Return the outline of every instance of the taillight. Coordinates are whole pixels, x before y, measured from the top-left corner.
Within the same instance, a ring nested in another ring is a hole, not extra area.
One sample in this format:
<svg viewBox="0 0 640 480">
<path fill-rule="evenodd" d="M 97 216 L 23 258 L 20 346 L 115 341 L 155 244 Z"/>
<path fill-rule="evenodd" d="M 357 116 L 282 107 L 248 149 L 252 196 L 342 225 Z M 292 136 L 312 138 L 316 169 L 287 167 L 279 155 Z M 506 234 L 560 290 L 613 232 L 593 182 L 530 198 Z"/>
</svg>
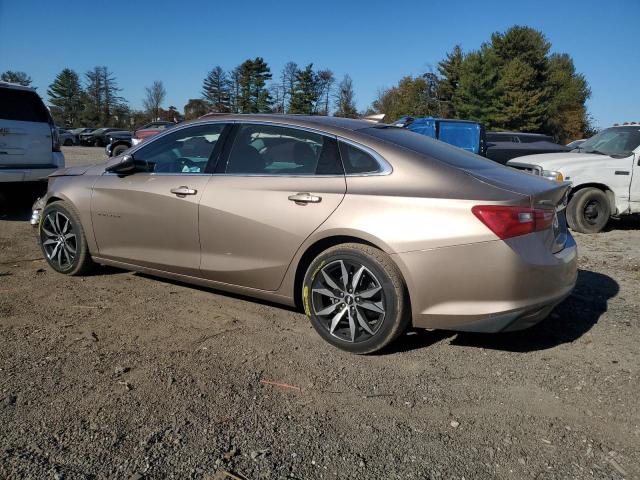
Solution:
<svg viewBox="0 0 640 480">
<path fill-rule="evenodd" d="M 553 209 L 538 209 L 523 207 L 491 205 L 481 205 L 472 207 L 472 212 L 479 219 L 497 236 L 501 239 L 505 239 L 547 229 L 552 225 L 555 213 Z"/>
<path fill-rule="evenodd" d="M 61 151 L 58 132 L 56 127 L 52 124 L 50 124 L 52 143 L 52 151 L 55 152 L 59 152 Z"/>
</svg>

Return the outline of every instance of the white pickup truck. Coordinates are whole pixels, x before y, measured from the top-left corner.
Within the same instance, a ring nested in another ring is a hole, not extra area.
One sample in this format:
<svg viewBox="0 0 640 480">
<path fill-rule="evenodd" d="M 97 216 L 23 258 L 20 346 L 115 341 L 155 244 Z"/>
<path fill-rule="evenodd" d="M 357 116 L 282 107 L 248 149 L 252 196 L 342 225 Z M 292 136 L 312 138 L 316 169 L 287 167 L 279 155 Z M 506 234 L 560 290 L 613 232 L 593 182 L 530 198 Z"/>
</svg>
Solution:
<svg viewBox="0 0 640 480">
<path fill-rule="evenodd" d="M 640 124 L 633 123 L 608 128 L 600 132 L 570 152 L 524 156 L 508 161 L 506 165 L 559 182 L 572 182 L 567 210 L 567 218 L 569 225 L 573 230 L 584 233 L 598 233 L 604 228 L 611 217 L 640 213 Z"/>
</svg>

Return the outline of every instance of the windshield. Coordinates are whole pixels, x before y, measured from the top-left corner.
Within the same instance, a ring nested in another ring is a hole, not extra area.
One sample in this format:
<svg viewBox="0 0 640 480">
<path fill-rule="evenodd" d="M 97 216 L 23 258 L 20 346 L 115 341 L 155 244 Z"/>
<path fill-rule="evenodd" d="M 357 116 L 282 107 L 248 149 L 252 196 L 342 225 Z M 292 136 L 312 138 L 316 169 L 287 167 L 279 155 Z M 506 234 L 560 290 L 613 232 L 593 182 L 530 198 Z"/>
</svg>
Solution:
<svg viewBox="0 0 640 480">
<path fill-rule="evenodd" d="M 626 126 L 624 127 L 613 127 L 602 131 L 580 145 L 578 149 L 580 152 L 601 154 L 611 156 L 629 156 L 640 144 L 640 126 Z"/>
</svg>

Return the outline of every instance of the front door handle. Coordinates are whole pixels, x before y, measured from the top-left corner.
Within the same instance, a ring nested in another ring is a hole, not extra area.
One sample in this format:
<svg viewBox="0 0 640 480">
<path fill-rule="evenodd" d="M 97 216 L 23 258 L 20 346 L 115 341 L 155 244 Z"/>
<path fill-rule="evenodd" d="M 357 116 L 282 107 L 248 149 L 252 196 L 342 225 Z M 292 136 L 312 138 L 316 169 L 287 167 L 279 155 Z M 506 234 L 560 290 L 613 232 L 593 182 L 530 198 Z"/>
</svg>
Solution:
<svg viewBox="0 0 640 480">
<path fill-rule="evenodd" d="M 197 194 L 197 190 L 195 189 L 190 189 L 189 187 L 185 186 L 181 186 L 176 188 L 172 188 L 170 191 L 171 193 L 176 195 L 179 197 L 183 197 L 187 195 L 193 195 Z"/>
<path fill-rule="evenodd" d="M 319 196 L 313 195 L 309 193 L 297 193 L 288 197 L 288 200 L 301 204 L 312 203 L 319 203 L 323 199 Z"/>
</svg>

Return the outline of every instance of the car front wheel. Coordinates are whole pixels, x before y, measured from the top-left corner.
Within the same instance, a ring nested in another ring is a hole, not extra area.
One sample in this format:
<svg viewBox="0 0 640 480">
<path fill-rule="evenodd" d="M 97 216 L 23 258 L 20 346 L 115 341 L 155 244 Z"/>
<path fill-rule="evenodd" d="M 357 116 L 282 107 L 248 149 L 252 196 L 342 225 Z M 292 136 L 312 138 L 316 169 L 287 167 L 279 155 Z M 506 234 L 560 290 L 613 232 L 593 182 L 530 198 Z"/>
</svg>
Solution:
<svg viewBox="0 0 640 480">
<path fill-rule="evenodd" d="M 600 232 L 607 224 L 610 218 L 611 212 L 609 200 L 605 192 L 596 188 L 585 188 L 576 192 L 571 199 L 567 207 L 567 220 L 571 228 L 577 232 L 590 234 Z"/>
<path fill-rule="evenodd" d="M 335 246 L 321 253 L 309 266 L 303 284 L 303 300 L 305 312 L 310 319 L 314 328 L 326 341 L 339 348 L 353 353 L 362 354 L 374 352 L 383 348 L 400 335 L 406 328 L 410 320 L 410 313 L 405 286 L 399 269 L 387 254 L 371 246 L 354 243 Z"/>
<path fill-rule="evenodd" d="M 88 250 L 83 228 L 78 215 L 73 207 L 65 202 L 57 201 L 46 206 L 43 212 L 39 227 L 40 244 L 44 256 L 49 265 L 58 272 L 70 275 L 81 275 L 88 272 L 94 265 Z"/>
</svg>

